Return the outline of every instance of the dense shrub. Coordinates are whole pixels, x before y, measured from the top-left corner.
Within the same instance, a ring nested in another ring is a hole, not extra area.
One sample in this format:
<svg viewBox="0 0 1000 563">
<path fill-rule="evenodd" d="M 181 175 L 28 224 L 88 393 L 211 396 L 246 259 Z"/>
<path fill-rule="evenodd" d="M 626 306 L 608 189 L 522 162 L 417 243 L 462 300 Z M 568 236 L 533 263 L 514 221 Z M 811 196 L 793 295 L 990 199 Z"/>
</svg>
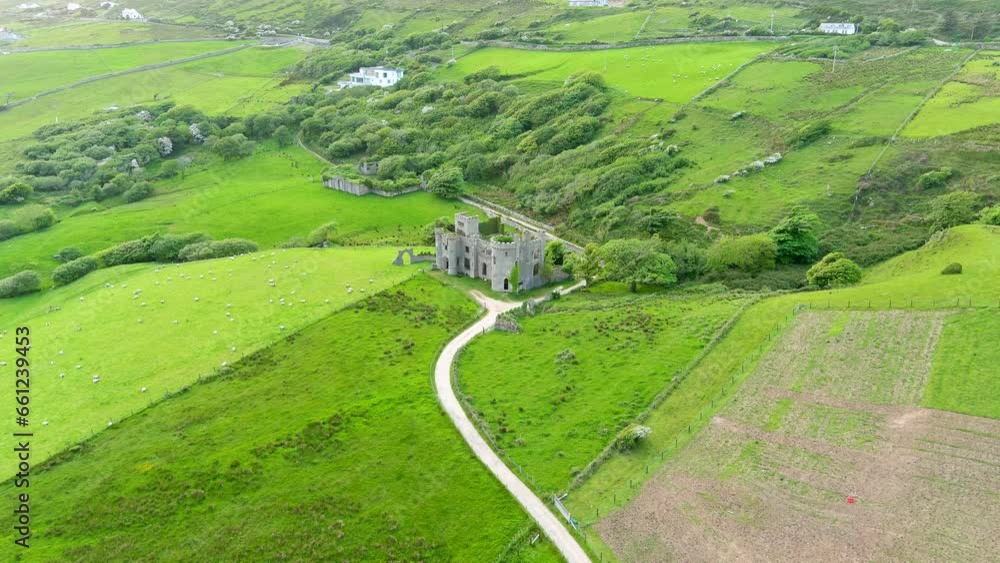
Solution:
<svg viewBox="0 0 1000 563">
<path fill-rule="evenodd" d="M 66 247 L 57 252 L 52 258 L 61 263 L 66 263 L 77 259 L 85 255 L 81 251 L 74 247 Z"/>
<path fill-rule="evenodd" d="M 180 235 L 174 234 L 169 234 L 161 236 L 151 245 L 149 253 L 152 259 L 157 262 L 173 262 L 178 261 L 178 255 L 183 248 L 189 245 L 202 242 L 210 241 L 211 237 L 203 233 L 192 233 Z"/>
<path fill-rule="evenodd" d="M 21 230 L 15 222 L 10 220 L 0 220 L 0 241 L 6 240 L 15 236 L 21 233 Z"/>
<path fill-rule="evenodd" d="M 56 285 L 65 285 L 82 277 L 99 268 L 99 264 L 96 258 L 89 256 L 84 256 L 62 265 L 55 269 L 52 275 L 52 278 Z"/>
<path fill-rule="evenodd" d="M 431 172 L 428 182 L 428 190 L 433 193 L 441 197 L 450 198 L 455 198 L 462 194 L 461 186 L 464 179 L 462 172 L 458 167 L 452 166 L 445 166 Z"/>
<path fill-rule="evenodd" d="M 16 182 L 7 186 L 0 190 L 0 205 L 17 203 L 24 200 L 26 198 L 35 190 L 32 185 L 25 182 Z"/>
<path fill-rule="evenodd" d="M 677 240 L 666 243 L 664 247 L 666 253 L 670 255 L 677 267 L 676 274 L 679 280 L 686 280 L 696 278 L 707 272 L 707 262 L 705 250 L 695 244 L 688 241 Z"/>
<path fill-rule="evenodd" d="M 806 278 L 810 285 L 821 288 L 838 287 L 858 283 L 862 277 L 862 271 L 854 262 L 847 259 L 842 253 L 836 252 L 827 255 L 806 272 Z"/>
<path fill-rule="evenodd" d="M 162 163 L 159 170 L 159 177 L 164 179 L 176 177 L 181 171 L 181 166 L 177 160 L 167 160 Z"/>
<path fill-rule="evenodd" d="M 639 443 L 643 439 L 652 433 L 652 429 L 647 426 L 637 425 L 633 424 L 622 430 L 616 437 L 614 441 L 615 448 L 621 451 L 626 451 L 635 448 Z"/>
<path fill-rule="evenodd" d="M 802 148 L 816 141 L 827 134 L 832 130 L 832 126 L 830 122 L 826 120 L 821 120 L 808 123 L 795 131 L 787 140 L 788 145 L 795 148 Z"/>
<path fill-rule="evenodd" d="M 153 261 L 151 254 L 151 247 L 158 239 L 160 235 L 152 235 L 141 238 L 124 242 L 114 247 L 98 252 L 95 256 L 102 267 L 110 267 L 127 264 L 147 262 Z"/>
<path fill-rule="evenodd" d="M 40 288 L 41 282 L 40 276 L 35 271 L 27 270 L 14 275 L 0 280 L 0 298 L 8 298 L 36 291 Z"/>
<path fill-rule="evenodd" d="M 129 203 L 140 201 L 150 196 L 153 191 L 153 187 L 151 183 L 143 181 L 141 182 L 137 182 L 123 194 L 123 199 Z"/>
<path fill-rule="evenodd" d="M 944 186 L 954 173 L 951 168 L 945 167 L 940 169 L 925 173 L 920 176 L 917 183 L 917 187 L 921 189 L 932 189 Z"/>
<path fill-rule="evenodd" d="M 253 141 L 248 140 L 244 134 L 236 132 L 218 139 L 211 147 L 214 152 L 218 154 L 225 160 L 233 160 L 245 157 L 252 154 L 256 145 Z"/>
<path fill-rule="evenodd" d="M 943 275 L 954 275 L 961 274 L 963 270 L 961 263 L 951 263 L 942 270 L 941 273 Z"/>
<path fill-rule="evenodd" d="M 979 221 L 984 224 L 991 225 L 1000 225 L 1000 204 L 984 208 L 979 215 Z"/>
<path fill-rule="evenodd" d="M 56 219 L 55 215 L 51 209 L 35 204 L 25 206 L 17 210 L 12 218 L 21 232 L 30 232 L 44 229 L 49 227 L 55 223 Z"/>
<path fill-rule="evenodd" d="M 750 273 L 754 273 L 774 268 L 777 255 L 777 245 L 771 237 L 764 233 L 753 235 L 722 238 L 708 249 L 706 259 L 709 268 L 716 271 L 722 271 L 735 269 Z"/>
<path fill-rule="evenodd" d="M 608 242 L 601 248 L 605 263 L 605 278 L 611 281 L 617 281 L 629 284 L 631 292 L 636 292 L 638 284 L 649 285 L 667 285 L 677 282 L 676 265 L 670 256 L 663 252 L 658 237 L 651 239 L 617 239 Z"/>
<path fill-rule="evenodd" d="M 974 222 L 982 199 L 980 194 L 964 191 L 955 191 L 935 198 L 930 204 L 931 210 L 927 217 L 930 223 L 932 231 L 937 231 L 960 225 Z"/>
<path fill-rule="evenodd" d="M 819 252 L 819 243 L 814 232 L 818 222 L 818 216 L 803 208 L 797 208 L 787 217 L 780 222 L 769 234 L 777 246 L 777 260 L 781 263 L 810 263 L 815 260 Z"/>
<path fill-rule="evenodd" d="M 179 253 L 177 258 L 181 261 L 192 261 L 226 257 L 258 251 L 258 245 L 250 240 L 233 238 L 217 241 L 209 241 L 196 243 L 186 246 Z"/>
</svg>

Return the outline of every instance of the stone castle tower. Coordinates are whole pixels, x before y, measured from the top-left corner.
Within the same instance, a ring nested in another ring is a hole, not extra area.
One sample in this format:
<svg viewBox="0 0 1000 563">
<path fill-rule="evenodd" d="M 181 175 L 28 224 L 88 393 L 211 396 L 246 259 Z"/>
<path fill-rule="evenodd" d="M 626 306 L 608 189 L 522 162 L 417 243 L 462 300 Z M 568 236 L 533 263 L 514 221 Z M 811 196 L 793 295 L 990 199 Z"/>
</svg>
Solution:
<svg viewBox="0 0 1000 563">
<path fill-rule="evenodd" d="M 525 290 L 544 285 L 543 271 L 545 256 L 545 239 L 529 230 L 513 235 L 513 242 L 504 242 L 497 240 L 497 234 L 487 239 L 480 234 L 478 216 L 470 216 L 462 212 L 455 215 L 455 233 L 440 228 L 435 230 L 436 268 L 451 275 L 462 275 L 490 281 L 492 290 L 503 292 L 513 291 L 511 274 L 516 264 L 519 269 L 519 287 Z"/>
</svg>

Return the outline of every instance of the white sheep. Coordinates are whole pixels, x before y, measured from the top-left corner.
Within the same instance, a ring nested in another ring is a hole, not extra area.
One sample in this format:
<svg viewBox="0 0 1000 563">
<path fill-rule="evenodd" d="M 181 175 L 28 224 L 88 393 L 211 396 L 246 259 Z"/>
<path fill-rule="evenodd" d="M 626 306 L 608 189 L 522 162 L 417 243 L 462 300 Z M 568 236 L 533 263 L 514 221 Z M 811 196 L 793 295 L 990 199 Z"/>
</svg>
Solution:
<svg viewBox="0 0 1000 563">
<path fill-rule="evenodd" d="M 147 386 L 146 388 L 145 386 L 141 388 L 141 392 L 144 393 L 147 391 Z"/>
</svg>

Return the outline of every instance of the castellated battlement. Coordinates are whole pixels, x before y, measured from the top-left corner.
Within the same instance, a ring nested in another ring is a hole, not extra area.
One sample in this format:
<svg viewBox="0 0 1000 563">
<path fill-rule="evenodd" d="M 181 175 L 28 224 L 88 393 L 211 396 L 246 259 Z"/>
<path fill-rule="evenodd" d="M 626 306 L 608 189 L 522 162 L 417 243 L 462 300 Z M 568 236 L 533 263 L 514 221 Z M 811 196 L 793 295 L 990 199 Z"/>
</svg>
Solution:
<svg viewBox="0 0 1000 563">
<path fill-rule="evenodd" d="M 436 268 L 451 275 L 459 275 L 488 280 L 495 291 L 509 292 L 515 289 L 512 285 L 512 274 L 516 266 L 518 270 L 517 282 L 520 289 L 532 289 L 545 283 L 542 273 L 545 257 L 545 240 L 529 230 L 513 236 L 512 242 L 497 241 L 495 236 L 486 239 L 479 233 L 479 218 L 462 212 L 455 215 L 455 233 L 440 228 L 435 230 Z"/>
</svg>

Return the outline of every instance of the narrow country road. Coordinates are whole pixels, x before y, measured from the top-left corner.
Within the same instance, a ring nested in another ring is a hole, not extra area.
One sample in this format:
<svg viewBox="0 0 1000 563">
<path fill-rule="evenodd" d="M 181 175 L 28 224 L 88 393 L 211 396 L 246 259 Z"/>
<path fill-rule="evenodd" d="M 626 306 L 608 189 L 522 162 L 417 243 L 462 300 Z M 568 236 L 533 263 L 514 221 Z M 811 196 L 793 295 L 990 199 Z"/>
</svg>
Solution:
<svg viewBox="0 0 1000 563">
<path fill-rule="evenodd" d="M 500 314 L 520 306 L 520 302 L 504 302 L 489 298 L 475 290 L 471 294 L 488 310 L 486 315 L 447 344 L 435 365 L 434 377 L 436 392 L 442 406 L 474 453 L 500 481 L 538 524 L 544 533 L 554 544 L 569 563 L 590 562 L 589 558 L 575 538 L 539 497 L 534 494 L 503 462 L 478 432 L 474 424 L 468 417 L 461 405 L 452 385 L 451 368 L 457 353 L 475 337 L 491 329 Z M 566 293 L 582 286 L 578 284 L 561 292 Z"/>
</svg>

